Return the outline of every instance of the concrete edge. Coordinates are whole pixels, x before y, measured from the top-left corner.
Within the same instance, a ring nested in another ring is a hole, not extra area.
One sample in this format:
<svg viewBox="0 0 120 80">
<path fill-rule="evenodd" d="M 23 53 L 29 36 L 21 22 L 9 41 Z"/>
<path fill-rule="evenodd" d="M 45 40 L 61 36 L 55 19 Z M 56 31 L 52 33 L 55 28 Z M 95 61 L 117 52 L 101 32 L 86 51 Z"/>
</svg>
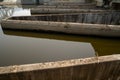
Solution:
<svg viewBox="0 0 120 80">
<path fill-rule="evenodd" d="M 12 3 L 8 2 L 0 2 L 0 5 L 16 5 L 18 3 L 14 2 Z"/>
<path fill-rule="evenodd" d="M 43 12 L 50 13 L 58 13 L 56 12 L 63 13 L 67 13 L 65 12 L 74 13 L 91 13 L 89 12 L 95 13 L 99 13 L 106 12 L 107 13 L 117 11 L 115 12 L 120 12 L 120 10 L 101 10 L 87 9 L 88 10 L 84 9 L 77 9 L 79 8 L 75 9 L 70 8 L 66 9 L 68 8 L 65 9 L 54 7 L 53 8 L 49 7 L 46 8 L 42 7 L 44 8 L 40 7 L 42 8 L 31 8 L 31 13 L 45 13 Z"/>
<path fill-rule="evenodd" d="M 32 30 L 36 30 L 49 31 L 60 32 L 72 34 L 76 34 L 91 35 L 101 36 L 116 37 L 120 37 L 120 25 L 113 25 L 97 24 L 80 23 L 64 22 L 60 22 L 44 21 L 33 21 L 27 20 L 29 21 L 23 20 L 13 20 L 5 19 L 1 21 L 1 24 L 2 28 L 11 29 L 17 29 Z"/>
<path fill-rule="evenodd" d="M 8 73 L 6 74 L 11 73 L 16 73 L 29 71 L 42 70 L 47 69 L 60 68 L 74 66 L 82 65 L 93 64 L 97 64 L 105 62 L 118 61 L 120 61 L 120 54 L 114 54 L 116 55 L 111 55 L 96 57 L 85 58 L 77 59 L 68 60 L 60 61 L 52 62 L 38 63 L 31 64 L 17 65 L 2 67 L 0 67 L 0 75 L 4 74 Z"/>
<path fill-rule="evenodd" d="M 47 21 L 41 21 L 27 20 L 28 21 L 24 20 L 13 20 L 8 18 L 10 18 L 12 17 L 8 17 L 4 19 L 0 22 L 0 23 L 4 23 L 2 24 L 7 23 L 12 23 L 10 24 L 15 23 L 23 23 L 27 24 L 30 23 L 34 24 L 38 23 L 39 24 L 43 23 L 44 26 L 44 24 L 48 25 L 46 24 L 50 25 L 50 23 L 53 24 L 60 24 L 67 25 L 65 24 L 69 25 L 67 24 L 74 25 L 82 25 L 89 26 L 87 25 L 93 26 L 91 25 L 96 26 L 97 26 L 97 28 L 104 27 L 115 27 L 120 28 L 120 25 L 115 25 L 101 24 L 97 24 L 85 23 L 81 23 L 67 22 L 61 22 Z M 40 15 L 43 16 L 45 15 Z M 55 13 L 55 15 L 56 15 L 56 14 Z M 99 26 L 100 27 L 98 27 L 98 26 Z"/>
</svg>

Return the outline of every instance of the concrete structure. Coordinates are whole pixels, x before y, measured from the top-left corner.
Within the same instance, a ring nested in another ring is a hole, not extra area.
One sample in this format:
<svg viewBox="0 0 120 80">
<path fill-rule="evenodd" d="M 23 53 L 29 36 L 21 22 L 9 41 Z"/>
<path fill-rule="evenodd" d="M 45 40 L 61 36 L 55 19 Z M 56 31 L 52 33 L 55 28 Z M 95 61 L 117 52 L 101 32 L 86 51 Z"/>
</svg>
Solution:
<svg viewBox="0 0 120 80">
<path fill-rule="evenodd" d="M 29 4 L 27 5 L 32 4 L 45 4 L 49 5 L 62 4 L 70 4 L 73 3 L 71 4 L 75 3 L 76 4 L 88 2 L 91 0 L 87 1 L 89 0 L 2 0 L 4 1 L 0 1 L 4 4 Z"/>
<path fill-rule="evenodd" d="M 17 65 L 5 67 L 0 67 L 0 80 L 120 80 L 120 55 L 111 55 L 109 56 L 91 57 L 92 58 L 77 59 L 61 61 L 53 62 L 41 63 L 31 64 L 21 65 Z"/>
<path fill-rule="evenodd" d="M 31 8 L 31 11 L 34 12 L 34 11 L 37 12 L 41 12 L 42 9 L 44 13 L 44 10 L 46 10 L 50 11 L 55 9 L 56 11 L 57 9 L 56 13 L 58 10 L 65 11 L 69 11 L 67 10 L 73 11 L 77 11 L 81 12 L 80 8 L 81 9 L 84 9 L 82 10 L 83 12 L 86 8 L 86 10 L 91 9 L 95 9 L 95 5 L 94 3 L 85 3 L 87 4 L 82 4 L 74 5 L 76 4 L 66 5 L 43 5 Z M 95 11 L 96 11 L 97 10 L 95 10 Z"/>
<path fill-rule="evenodd" d="M 115 9 L 120 10 L 120 0 L 112 0 L 111 4 L 113 9 Z"/>
<path fill-rule="evenodd" d="M 120 0 L 112 0 L 113 3 L 120 3 Z"/>
<path fill-rule="evenodd" d="M 96 2 L 96 6 L 101 6 L 99 7 L 103 6 L 103 0 L 95 0 Z"/>
<path fill-rule="evenodd" d="M 119 24 L 120 16 L 118 12 L 116 13 L 111 14 L 110 12 L 105 13 L 101 12 L 100 14 L 100 11 L 98 15 L 98 13 L 83 13 L 61 14 L 54 14 L 42 15 L 44 14 L 37 16 L 32 16 L 14 17 L 7 19 L 3 20 L 1 23 L 1 24 L 3 28 L 16 29 L 34 30 L 38 30 L 51 31 L 61 32 L 74 34 L 91 35 L 103 36 L 116 37 L 120 37 L 120 26 Z"/>
<path fill-rule="evenodd" d="M 51 5 L 64 5 L 77 4 L 85 3 L 85 0 L 44 0 L 44 4 Z"/>
<path fill-rule="evenodd" d="M 120 0 L 110 0 L 110 2 L 107 2 L 109 3 L 105 5 L 104 2 L 104 0 L 95 0 L 96 4 L 96 6 L 101 7 L 106 7 L 116 9 L 120 9 Z"/>
<path fill-rule="evenodd" d="M 108 25 L 92 24 L 76 23 L 71 23 L 61 22 L 57 22 L 41 21 L 34 21 L 18 20 L 6 20 L 1 23 L 1 24 L 3 28 L 12 29 L 17 29 L 32 30 L 37 30 L 50 31 L 61 32 L 73 34 L 76 34 L 89 35 L 105 36 L 114 37 L 120 37 L 120 26 L 118 25 Z"/>
<path fill-rule="evenodd" d="M 65 13 L 70 13 L 71 14 L 71 13 L 106 13 L 106 12 L 110 12 L 111 13 L 111 12 L 115 12 L 115 10 L 112 10 L 112 11 L 111 10 L 94 10 L 94 9 L 88 9 L 92 7 L 89 7 L 90 5 L 89 5 L 86 7 L 87 9 L 79 9 L 78 6 L 74 6 L 72 7 L 72 6 L 42 6 L 38 8 L 31 8 L 31 13 L 34 15 L 34 14 L 42 14 L 45 13 L 45 14 L 63 14 L 64 13 L 65 14 Z M 118 12 L 120 12 L 119 10 Z M 93 7 L 94 7 L 94 6 Z M 57 7 L 57 8 L 56 7 Z M 84 8 L 85 8 L 85 7 Z M 88 8 L 89 7 L 89 8 Z"/>
</svg>

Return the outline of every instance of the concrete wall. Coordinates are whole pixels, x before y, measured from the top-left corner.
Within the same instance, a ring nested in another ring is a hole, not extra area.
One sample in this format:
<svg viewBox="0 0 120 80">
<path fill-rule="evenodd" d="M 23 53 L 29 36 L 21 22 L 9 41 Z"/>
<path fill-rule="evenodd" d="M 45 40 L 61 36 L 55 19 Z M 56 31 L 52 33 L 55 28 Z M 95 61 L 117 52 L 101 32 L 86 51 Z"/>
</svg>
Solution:
<svg viewBox="0 0 120 80">
<path fill-rule="evenodd" d="M 112 0 L 112 2 L 116 3 L 120 3 L 120 0 Z"/>
<path fill-rule="evenodd" d="M 110 25 L 96 24 L 92 24 L 80 23 L 64 22 L 59 22 L 43 21 L 38 21 L 32 20 L 34 21 L 27 20 L 29 21 L 23 20 L 3 20 L 1 24 L 3 28 L 12 29 L 16 29 L 31 30 L 38 30 L 49 31 L 60 32 L 72 34 L 88 35 L 104 36 L 113 37 L 120 37 L 120 26 L 118 25 Z"/>
<path fill-rule="evenodd" d="M 120 80 L 120 55 L 109 55 L 111 56 L 106 56 L 96 57 L 81 59 L 76 59 L 63 61 L 53 62 L 43 63 L 31 64 L 23 65 L 19 65 L 4 67 L 0 67 L 0 80 Z"/>
<path fill-rule="evenodd" d="M 21 0 L 21 4 L 29 4 L 27 5 L 32 4 L 36 4 L 36 0 Z"/>
<path fill-rule="evenodd" d="M 85 0 L 44 0 L 44 2 L 85 2 Z"/>
<path fill-rule="evenodd" d="M 74 5 L 72 4 L 77 5 L 78 5 L 82 3 L 85 3 L 85 0 L 44 0 L 44 4 L 47 5 L 72 5 L 70 4 Z"/>
<path fill-rule="evenodd" d="M 62 2 L 67 4 L 71 2 L 71 3 L 85 3 L 86 1 L 85 0 L 4 0 L 4 1 L 0 1 L 0 2 L 3 2 L 4 4 L 28 4 L 29 5 L 29 4 L 46 4 L 47 3 L 47 4 L 51 4 L 51 5 L 58 4 Z M 88 2 L 88 1 L 87 2 Z M 67 2 L 67 3 L 66 2 Z"/>
</svg>

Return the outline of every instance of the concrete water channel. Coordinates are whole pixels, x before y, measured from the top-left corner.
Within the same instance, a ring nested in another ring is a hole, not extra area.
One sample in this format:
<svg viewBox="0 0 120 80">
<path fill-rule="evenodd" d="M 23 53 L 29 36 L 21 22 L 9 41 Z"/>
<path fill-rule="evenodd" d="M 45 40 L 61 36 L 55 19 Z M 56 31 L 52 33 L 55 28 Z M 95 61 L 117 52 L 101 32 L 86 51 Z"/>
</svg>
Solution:
<svg viewBox="0 0 120 80">
<path fill-rule="evenodd" d="M 38 32 L 34 31 L 25 31 L 15 30 L 17 31 L 13 30 L 8 30 L 4 29 L 4 33 L 9 34 L 15 35 L 26 36 L 37 37 L 42 38 L 55 39 L 60 40 L 58 39 L 63 40 L 73 41 L 82 42 L 88 42 L 92 44 L 97 54 L 98 52 L 98 55 L 104 55 L 119 54 L 120 52 L 120 48 L 119 50 L 120 46 L 120 39 L 119 37 L 115 38 L 106 37 L 108 38 L 103 37 L 89 36 L 73 35 L 60 34 L 56 33 L 57 34 L 51 33 L 42 32 L 36 31 Z M 114 12 L 110 12 L 112 13 L 108 15 L 105 19 L 107 19 L 112 18 L 108 16 L 112 16 L 114 18 L 113 22 L 114 21 L 118 22 L 119 21 L 115 19 L 119 19 L 119 13 L 117 13 L 111 14 Z M 95 21 L 99 23 L 101 19 L 101 18 L 99 19 L 100 18 L 96 18 L 96 20 L 85 19 L 87 23 L 88 22 Z M 97 10 L 93 11 L 96 13 L 96 12 L 99 13 L 97 12 L 104 13 L 102 12 L 104 11 L 100 10 L 95 11 Z M 87 14 L 90 10 L 89 11 L 87 10 L 82 11 L 84 10 L 81 11 L 85 13 L 87 12 Z M 110 20 L 107 20 L 107 22 L 104 20 L 107 24 L 111 22 Z M 100 14 L 97 14 L 91 17 L 97 17 L 96 16 Z M 107 14 L 111 11 L 107 11 L 106 14 Z M 118 16 L 118 17 L 114 15 L 117 14 Z M 41 16 L 41 17 L 45 17 L 43 16 L 45 15 Z M 44 10 L 45 12 L 47 11 L 45 10 Z M 34 18 L 35 20 L 37 19 L 35 18 Z M 51 18 L 46 18 L 49 19 Z M 116 23 L 111 23 L 114 24 Z M 20 8 L 19 10 L 21 10 Z M 90 15 L 86 15 L 88 16 Z M 103 14 L 102 18 L 103 16 L 104 16 Z M 87 17 L 89 18 L 91 18 L 89 17 Z"/>
<path fill-rule="evenodd" d="M 51 32 L 38 31 L 26 30 L 6 29 L 2 27 L 1 29 L 0 27 L 0 56 L 1 54 L 0 63 L 0 80 L 30 80 L 28 79 L 35 80 L 119 80 L 120 78 L 120 72 L 119 74 L 120 68 L 120 39 L 119 37 L 105 37 L 91 36 L 81 35 L 67 34 Z M 95 75 L 91 74 L 95 72 Z"/>
<path fill-rule="evenodd" d="M 36 30 L 51 31 L 67 33 L 85 35 L 94 35 L 99 36 L 116 37 L 120 37 L 120 29 L 119 25 L 120 17 L 120 12 L 115 12 L 111 11 L 106 13 L 106 12 L 93 13 L 93 10 L 92 12 L 86 13 L 81 12 L 76 14 L 77 13 L 65 14 L 50 14 L 34 16 L 27 16 L 17 17 L 13 17 L 6 19 L 2 20 L 1 24 L 3 28 L 11 29 L 15 29 L 32 30 Z"/>
</svg>

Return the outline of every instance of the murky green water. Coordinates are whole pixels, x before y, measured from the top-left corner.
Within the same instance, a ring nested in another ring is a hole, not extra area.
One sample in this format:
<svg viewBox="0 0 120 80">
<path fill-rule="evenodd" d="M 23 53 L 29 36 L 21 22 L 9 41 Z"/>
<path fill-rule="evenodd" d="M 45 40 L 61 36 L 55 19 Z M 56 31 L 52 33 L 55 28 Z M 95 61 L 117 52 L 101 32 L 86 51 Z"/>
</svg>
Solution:
<svg viewBox="0 0 120 80">
<path fill-rule="evenodd" d="M 4 30 L 5 33 L 9 33 L 5 35 L 0 26 L 0 66 L 6 66 L 13 65 L 26 64 L 37 63 L 46 62 L 57 61 L 73 59 L 85 58 L 89 57 L 93 57 L 95 56 L 95 52 L 94 49 L 90 43 L 84 42 L 67 41 L 63 40 L 59 40 L 44 38 L 42 38 L 28 37 L 27 34 L 32 35 L 34 35 L 34 33 L 23 32 L 15 31 Z M 11 33 L 11 32 L 15 34 L 11 35 L 10 36 L 9 32 Z M 16 36 L 14 35 L 19 35 L 19 32 L 21 36 Z M 35 33 L 39 35 L 41 33 Z M 42 35 L 44 36 L 43 33 Z M 26 35 L 27 37 L 24 36 Z M 22 35 L 23 33 L 23 37 Z"/>
<path fill-rule="evenodd" d="M 29 31 L 22 31 L 8 30 L 4 30 L 4 33 L 7 34 L 11 35 L 24 36 L 32 37 L 45 38 L 52 39 L 63 40 L 70 41 L 83 42 L 87 42 L 91 43 L 94 48 L 96 52 L 99 56 L 105 55 L 120 54 L 120 38 L 110 38 L 100 37 L 90 36 L 92 37 L 88 36 L 74 35 L 63 34 L 55 33 L 49 33 L 41 32 L 37 32 L 33 31 L 35 32 Z"/>
</svg>

